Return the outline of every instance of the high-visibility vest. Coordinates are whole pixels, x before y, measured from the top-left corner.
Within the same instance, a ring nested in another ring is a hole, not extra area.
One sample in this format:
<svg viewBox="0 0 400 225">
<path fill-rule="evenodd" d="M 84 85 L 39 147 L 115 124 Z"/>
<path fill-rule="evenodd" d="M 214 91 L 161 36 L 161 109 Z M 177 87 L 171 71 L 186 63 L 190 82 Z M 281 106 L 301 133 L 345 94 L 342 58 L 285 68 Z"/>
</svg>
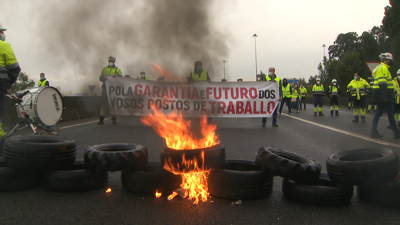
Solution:
<svg viewBox="0 0 400 225">
<path fill-rule="evenodd" d="M 307 91 L 307 90 L 304 86 L 300 88 L 300 92 L 302 97 L 306 97 Z"/>
<path fill-rule="evenodd" d="M 398 80 L 393 80 L 394 89 L 396 90 L 396 104 L 400 104 L 400 86 L 398 82 Z"/>
<path fill-rule="evenodd" d="M 331 85 L 327 88 L 329 88 L 330 95 L 335 96 L 339 94 L 338 92 L 339 88 L 336 84 L 336 86 L 332 85 L 331 87 Z"/>
<path fill-rule="evenodd" d="M 389 66 L 385 64 L 383 62 L 373 70 L 374 80 L 373 89 L 379 89 L 379 84 L 383 83 L 387 83 L 387 88 L 390 89 L 394 89 L 392 78 L 391 74 L 389 70 Z"/>
<path fill-rule="evenodd" d="M 294 89 L 292 92 L 292 98 L 295 97 L 293 98 L 298 98 L 300 94 L 297 90 L 298 89 Z"/>
<path fill-rule="evenodd" d="M 200 75 L 200 77 L 197 73 L 196 74 L 193 70 L 191 74 L 193 80 L 200 81 L 200 80 L 207 81 L 207 71 L 205 70 L 203 70 Z"/>
<path fill-rule="evenodd" d="M 353 79 L 349 84 L 347 87 L 351 90 L 349 91 L 353 91 L 352 95 L 353 97 L 357 97 L 357 100 L 360 100 L 360 97 L 366 95 L 367 88 L 370 87 L 370 86 L 367 81 L 362 78 L 361 78 L 358 80 Z"/>
<path fill-rule="evenodd" d="M 10 44 L 6 42 L 0 40 L 0 78 L 10 79 L 9 78 L 9 70 L 12 69 L 19 67 L 19 64 L 12 49 Z M 18 75 L 17 73 L 15 77 L 19 76 Z M 12 74 L 13 76 L 15 75 L 13 74 Z"/>
<path fill-rule="evenodd" d="M 43 81 L 39 80 L 38 85 L 38 87 L 42 87 L 49 86 L 48 82 L 45 78 Z"/>
<path fill-rule="evenodd" d="M 103 78 L 105 76 L 114 76 L 112 75 L 122 76 L 122 72 L 121 71 L 118 67 L 114 66 L 111 67 L 107 66 L 102 69 L 100 77 L 99 76 L 100 81 L 104 82 L 103 81 L 102 77 Z"/>
<path fill-rule="evenodd" d="M 286 98 L 291 98 L 291 92 L 290 94 L 291 90 L 291 87 L 288 83 L 285 88 L 282 84 L 282 89 L 283 97 Z"/>
<path fill-rule="evenodd" d="M 314 84 L 312 88 L 312 91 L 313 95 L 324 95 L 325 91 L 324 93 L 324 88 L 322 84 L 318 86 L 317 84 Z"/>
</svg>

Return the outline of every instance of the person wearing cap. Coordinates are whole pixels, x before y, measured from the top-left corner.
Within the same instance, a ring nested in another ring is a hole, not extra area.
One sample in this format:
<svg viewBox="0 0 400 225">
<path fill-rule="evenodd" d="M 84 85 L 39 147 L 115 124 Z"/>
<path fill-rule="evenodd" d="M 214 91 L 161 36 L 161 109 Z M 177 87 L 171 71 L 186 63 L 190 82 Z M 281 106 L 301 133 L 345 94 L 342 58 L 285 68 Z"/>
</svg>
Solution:
<svg viewBox="0 0 400 225">
<path fill-rule="evenodd" d="M 141 73 L 140 71 L 140 75 L 139 79 L 149 80 L 148 76 L 147 78 L 144 71 L 142 71 Z"/>
<path fill-rule="evenodd" d="M 372 81 L 368 84 L 370 84 L 370 86 L 367 90 L 367 91 L 369 94 L 367 96 L 369 104 L 368 103 L 367 113 L 375 112 L 376 110 L 376 105 L 372 103 L 372 91 L 373 81 Z"/>
<path fill-rule="evenodd" d="M 266 76 L 263 78 L 261 78 L 261 81 L 265 79 L 265 81 L 269 81 L 276 82 L 277 85 L 279 89 L 279 101 L 282 101 L 282 86 L 280 77 L 278 77 L 275 73 L 275 69 L 274 67 L 270 67 L 268 71 L 268 76 Z M 278 110 L 279 104 L 278 104 L 275 109 L 272 116 L 273 120 L 272 123 L 272 127 L 279 127 L 278 123 L 277 125 L 277 120 Z M 267 118 L 266 117 L 262 117 L 262 127 L 265 127 L 267 120 Z M 282 104 L 281 102 L 280 104 Z M 290 109 L 290 106 L 289 107 Z"/>
<path fill-rule="evenodd" d="M 40 73 L 40 79 L 38 83 L 38 87 L 49 87 L 49 81 L 45 78 L 45 74 L 44 73 Z"/>
<path fill-rule="evenodd" d="M 6 37 L 4 33 L 7 29 L 0 23 L 0 137 L 2 137 L 6 134 L 2 128 L 3 123 L 2 118 L 3 113 L 5 108 L 5 95 L 8 89 L 10 89 L 17 79 L 21 70 L 21 69 L 13 51 L 10 44 L 5 41 Z"/>
<path fill-rule="evenodd" d="M 122 73 L 120 69 L 114 65 L 116 60 L 115 56 L 109 56 L 108 59 L 108 66 L 104 67 L 101 72 L 101 76 L 100 74 L 99 79 L 102 83 L 103 81 L 102 88 L 102 99 L 100 115 L 98 124 L 101 125 L 105 122 L 104 121 L 105 115 L 108 108 L 107 91 L 106 92 L 105 80 L 109 79 L 110 77 L 114 78 L 118 76 L 122 77 Z M 112 115 L 112 124 L 117 124 L 115 115 Z"/>
<path fill-rule="evenodd" d="M 379 120 L 382 115 L 384 111 L 386 111 L 392 131 L 393 131 L 395 140 L 400 138 L 400 131 L 396 124 L 394 116 L 394 108 L 393 104 L 395 103 L 396 99 L 394 87 L 392 77 L 389 69 L 393 62 L 393 55 L 390 53 L 383 53 L 380 55 L 381 63 L 373 71 L 372 75 L 374 78 L 374 83 L 372 89 L 372 101 L 377 105 L 377 109 L 373 119 L 371 135 L 372 138 L 381 138 L 384 136 L 379 133 L 377 129 Z"/>
<path fill-rule="evenodd" d="M 320 116 L 324 116 L 323 111 L 323 99 L 325 92 L 323 85 L 321 83 L 321 79 L 322 78 L 318 77 L 316 79 L 316 84 L 313 85 L 312 89 L 312 93 L 314 100 L 314 116 L 317 116 L 317 114 Z M 319 108 L 316 107 L 319 106 Z M 319 109 L 319 114 L 318 112 Z"/>
<path fill-rule="evenodd" d="M 211 82 L 211 80 L 207 71 L 203 69 L 202 64 L 202 62 L 198 61 L 194 63 L 194 71 L 192 71 L 188 78 L 188 81 L 189 83 L 195 81 L 206 81 Z"/>
<path fill-rule="evenodd" d="M 301 95 L 300 104 L 300 110 L 302 110 L 303 106 L 302 108 L 302 104 L 304 106 L 304 110 L 306 110 L 306 103 L 305 101 L 307 92 L 307 88 L 304 87 L 303 84 L 300 84 L 300 91 Z"/>
<path fill-rule="evenodd" d="M 330 100 L 330 106 L 331 104 L 330 111 L 330 115 L 333 116 L 335 111 L 335 116 L 339 116 L 339 106 L 338 108 L 339 99 L 342 94 L 342 89 L 337 85 L 337 81 L 338 80 L 334 79 L 332 80 L 332 84 L 328 86 L 329 87 L 325 90 L 326 94 Z"/>
<path fill-rule="evenodd" d="M 354 118 L 352 122 L 357 123 L 359 122 L 359 118 L 361 115 L 361 122 L 364 123 L 366 122 L 366 104 L 367 90 L 370 86 L 368 82 L 365 79 L 361 78 L 360 73 L 356 72 L 354 75 L 354 79 L 349 83 L 347 87 L 350 91 L 350 93 L 352 97 Z"/>
</svg>

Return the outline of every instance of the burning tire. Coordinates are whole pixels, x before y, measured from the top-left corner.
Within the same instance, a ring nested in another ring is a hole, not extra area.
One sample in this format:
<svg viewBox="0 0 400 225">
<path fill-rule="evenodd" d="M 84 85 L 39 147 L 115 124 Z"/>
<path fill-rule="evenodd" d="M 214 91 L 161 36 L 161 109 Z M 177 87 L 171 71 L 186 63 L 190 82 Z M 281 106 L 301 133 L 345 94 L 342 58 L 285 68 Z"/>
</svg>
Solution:
<svg viewBox="0 0 400 225">
<path fill-rule="evenodd" d="M 227 160 L 221 169 L 212 170 L 208 178 L 208 189 L 211 195 L 214 196 L 229 199 L 239 199 L 243 200 L 254 199 L 258 199 L 267 197 L 271 194 L 273 186 L 273 177 L 267 173 L 262 171 L 261 167 L 255 165 L 255 163 L 250 161 Z"/>
<path fill-rule="evenodd" d="M 145 194 L 154 195 L 157 191 L 163 193 L 170 193 L 174 190 L 180 187 L 181 180 L 181 176 L 173 174 L 162 169 L 161 163 L 157 162 L 149 162 L 147 166 L 143 169 L 137 170 L 128 169 L 121 172 L 121 179 L 122 185 L 124 189 L 138 194 Z"/>
<path fill-rule="evenodd" d="M 68 138 L 65 138 L 53 136 L 43 136 L 32 135 L 28 136 L 12 136 L 6 139 L 3 150 L 4 160 L 9 167 L 17 169 L 27 169 L 25 170 L 38 169 L 47 170 L 64 168 L 73 164 L 75 160 L 76 152 L 76 143 Z"/>
<path fill-rule="evenodd" d="M 331 181 L 327 174 L 320 174 L 319 179 L 312 184 L 308 184 L 296 183 L 295 181 L 284 179 L 282 185 L 282 191 L 286 198 L 301 203 L 323 206 L 334 206 L 345 205 L 349 203 L 353 195 L 353 186 L 347 185 L 339 185 Z"/>
<path fill-rule="evenodd" d="M 30 170 L 26 171 L 22 170 L 18 170 L 7 167 L 4 161 L 3 157 L 0 157 L 0 192 L 9 191 L 14 191 L 23 190 L 31 188 L 38 186 L 42 183 L 43 173 L 39 171 L 34 171 Z"/>
<path fill-rule="evenodd" d="M 163 168 L 179 168 L 181 172 L 185 172 L 191 170 L 195 168 L 189 168 L 185 165 L 184 160 L 196 160 L 198 163 L 198 168 L 204 168 L 204 170 L 216 169 L 221 168 L 225 162 L 225 149 L 223 145 L 219 144 L 207 148 L 199 149 L 181 150 L 177 150 L 169 148 L 165 148 L 161 153 L 161 163 Z M 204 152 L 204 161 L 202 160 L 203 156 Z"/>
<path fill-rule="evenodd" d="M 88 191 L 98 189 L 103 187 L 107 184 L 108 180 L 108 171 L 91 171 L 87 170 L 86 166 L 83 160 L 77 160 L 73 165 L 69 167 L 62 170 L 45 171 L 44 182 L 46 188 L 51 190 L 58 191 L 72 192 L 75 191 Z"/>
<path fill-rule="evenodd" d="M 263 145 L 259 151 L 255 161 L 257 166 L 261 166 L 263 170 L 269 173 L 274 176 L 280 176 L 286 179 L 290 179 L 300 183 L 311 183 L 319 179 L 321 168 L 320 164 L 316 162 L 299 155 L 287 151 L 269 147 Z"/>
<path fill-rule="evenodd" d="M 397 154 L 392 150 L 385 148 L 361 148 L 359 149 L 347 150 L 336 153 L 330 156 L 326 162 L 328 174 L 332 181 L 342 184 L 353 185 L 372 184 L 376 184 L 389 182 L 399 174 L 399 159 Z"/>
<path fill-rule="evenodd" d="M 400 182 L 399 180 L 395 180 L 384 184 L 366 185 L 362 185 L 357 187 L 358 196 L 363 200 L 374 203 L 379 205 L 397 208 L 400 208 Z"/>
<path fill-rule="evenodd" d="M 148 160 L 148 153 L 147 148 L 140 145 L 124 143 L 118 143 L 114 144 L 106 144 L 91 146 L 86 148 L 84 154 L 84 161 L 88 168 L 92 170 L 96 170 L 109 171 L 113 172 L 125 169 L 133 168 L 137 169 L 146 167 Z"/>
</svg>

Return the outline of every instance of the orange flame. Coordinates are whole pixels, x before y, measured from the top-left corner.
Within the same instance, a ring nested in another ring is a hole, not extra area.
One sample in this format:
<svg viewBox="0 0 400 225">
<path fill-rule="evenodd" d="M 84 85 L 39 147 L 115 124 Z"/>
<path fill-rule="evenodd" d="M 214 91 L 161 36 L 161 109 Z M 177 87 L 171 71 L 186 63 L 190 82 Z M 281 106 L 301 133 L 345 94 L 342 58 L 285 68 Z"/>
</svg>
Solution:
<svg viewBox="0 0 400 225">
<path fill-rule="evenodd" d="M 109 187 L 106 191 L 106 193 L 111 193 L 112 189 L 110 188 Z"/>
<path fill-rule="evenodd" d="M 154 64 L 154 67 L 156 71 L 160 74 L 165 77 L 166 81 L 173 81 L 173 75 L 168 71 L 161 68 L 158 64 Z M 176 80 L 180 82 L 184 82 L 183 81 L 180 75 L 177 75 Z"/>
<path fill-rule="evenodd" d="M 216 125 L 212 124 L 207 124 L 207 117 L 203 116 L 200 121 L 202 139 L 195 139 L 192 132 L 191 122 L 183 119 L 182 115 L 175 112 L 173 112 L 166 116 L 159 110 L 152 106 L 153 112 L 149 116 L 141 118 L 141 122 L 145 125 L 150 126 L 162 137 L 164 138 L 168 147 L 172 149 L 179 150 L 200 149 L 210 147 L 219 144 L 219 138 L 215 133 L 216 129 Z M 165 160 L 164 169 L 175 174 L 180 174 L 182 178 L 181 188 L 184 193 L 179 193 L 175 190 L 167 199 L 171 200 L 178 195 L 184 198 L 188 196 L 188 200 L 194 200 L 193 204 L 198 204 L 199 200 L 206 201 L 209 196 L 207 178 L 210 170 L 204 170 L 204 151 L 202 151 L 200 158 L 189 159 L 187 160 L 183 154 L 182 163 L 185 169 L 179 168 L 174 168 L 172 163 L 168 163 L 168 160 L 173 160 L 168 157 Z M 202 168 L 199 167 L 199 162 L 201 162 Z"/>
<path fill-rule="evenodd" d="M 219 140 L 218 135 L 214 134 L 217 127 L 215 124 L 207 124 L 207 117 L 203 116 L 200 120 L 201 132 L 203 138 L 199 139 L 194 139 L 191 125 L 191 121 L 184 120 L 182 115 L 175 112 L 170 113 L 168 116 L 164 115 L 162 111 L 157 109 L 152 105 L 153 113 L 146 117 L 142 117 L 141 121 L 144 125 L 151 126 L 159 135 L 165 139 L 167 147 L 178 150 L 189 149 L 197 149 L 210 147 L 219 144 Z"/>
<path fill-rule="evenodd" d="M 157 189 L 155 194 L 156 198 L 160 198 L 162 194 L 160 191 L 159 193 Z"/>
</svg>

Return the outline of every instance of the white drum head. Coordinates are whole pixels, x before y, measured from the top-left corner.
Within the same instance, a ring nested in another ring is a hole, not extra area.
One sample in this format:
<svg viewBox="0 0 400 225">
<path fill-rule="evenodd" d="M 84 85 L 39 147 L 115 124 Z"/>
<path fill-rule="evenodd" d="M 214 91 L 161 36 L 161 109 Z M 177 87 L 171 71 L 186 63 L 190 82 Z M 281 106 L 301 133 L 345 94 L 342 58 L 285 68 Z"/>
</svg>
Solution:
<svg viewBox="0 0 400 225">
<path fill-rule="evenodd" d="M 36 111 L 38 119 L 44 124 L 50 126 L 55 125 L 60 119 L 62 115 L 63 109 L 63 102 L 61 94 L 54 88 L 50 87 L 46 87 L 41 90 L 38 97 L 37 98 L 36 107 Z"/>
</svg>

